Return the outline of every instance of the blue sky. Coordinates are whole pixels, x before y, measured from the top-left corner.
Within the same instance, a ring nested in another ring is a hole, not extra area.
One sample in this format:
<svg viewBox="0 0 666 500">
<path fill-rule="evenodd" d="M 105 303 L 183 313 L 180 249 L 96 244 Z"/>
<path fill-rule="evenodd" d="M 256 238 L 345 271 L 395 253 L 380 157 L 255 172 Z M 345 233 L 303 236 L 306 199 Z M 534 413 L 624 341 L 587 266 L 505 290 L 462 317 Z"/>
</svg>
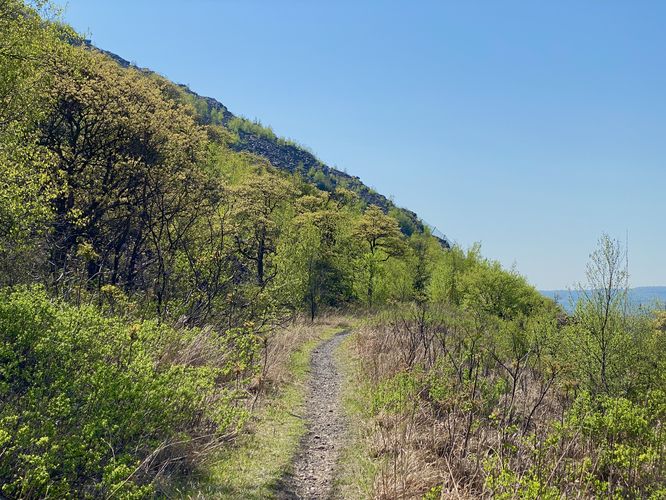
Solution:
<svg viewBox="0 0 666 500">
<path fill-rule="evenodd" d="M 585 263 L 602 231 L 623 240 L 628 230 L 631 280 L 633 286 L 666 284 L 666 61 L 666 1 L 560 0 L 556 2 L 512 1 L 366 1 L 246 0 L 134 1 L 68 0 L 64 18 L 78 30 L 89 34 L 95 44 L 223 102 L 231 111 L 270 124 L 277 133 L 310 146 L 323 161 L 361 177 L 364 182 L 416 212 L 462 246 L 481 241 L 484 255 L 516 268 L 540 289 L 563 288 L 583 279 Z"/>
</svg>

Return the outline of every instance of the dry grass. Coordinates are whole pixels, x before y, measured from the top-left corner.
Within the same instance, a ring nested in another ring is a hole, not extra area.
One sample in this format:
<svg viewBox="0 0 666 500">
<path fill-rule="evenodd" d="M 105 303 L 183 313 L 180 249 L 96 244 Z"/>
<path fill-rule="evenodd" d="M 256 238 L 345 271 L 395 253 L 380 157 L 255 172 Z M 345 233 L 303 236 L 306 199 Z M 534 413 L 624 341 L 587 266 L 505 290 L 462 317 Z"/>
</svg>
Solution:
<svg viewBox="0 0 666 500">
<path fill-rule="evenodd" d="M 309 343 L 321 341 L 323 335 L 350 326 L 350 321 L 348 317 L 332 313 L 317 317 L 314 323 L 303 317 L 298 317 L 282 328 L 277 329 L 267 340 L 265 355 L 261 377 L 261 382 L 268 393 L 277 390 L 299 377 L 299 373 L 294 373 L 293 360 L 293 355 Z"/>
<path fill-rule="evenodd" d="M 659 411 L 651 415 L 627 399 L 611 398 L 603 410 L 598 402 L 585 406 L 585 395 L 577 394 L 569 375 L 561 375 L 561 361 L 549 357 L 512 359 L 510 351 L 496 350 L 491 337 L 475 336 L 477 332 L 434 324 L 425 329 L 396 314 L 379 318 L 357 330 L 349 348 L 355 357 L 364 389 L 361 393 L 363 451 L 375 466 L 367 469 L 374 479 L 367 497 L 383 499 L 549 498 L 665 498 L 664 473 L 663 419 Z M 609 411 L 617 411 L 611 419 L 606 417 Z M 590 432 L 589 425 L 601 426 Z"/>
<path fill-rule="evenodd" d="M 251 419 L 233 444 L 212 455 L 206 474 L 191 481 L 173 494 L 174 498 L 197 498 L 262 499 L 272 497 L 280 480 L 290 466 L 305 428 L 302 412 L 311 353 L 316 346 L 348 325 L 347 318 L 335 315 L 326 315 L 314 323 L 298 319 L 274 331 L 268 339 L 260 373 L 251 388 L 252 394 L 248 404 L 253 407 Z"/>
<path fill-rule="evenodd" d="M 508 426 L 501 429 L 484 421 L 479 413 L 465 407 L 465 395 L 452 394 L 446 405 L 434 402 L 424 390 L 427 386 L 428 370 L 422 369 L 432 355 L 433 346 L 420 346 L 406 333 L 401 335 L 393 328 L 384 323 L 359 329 L 352 347 L 363 367 L 363 376 L 371 387 L 375 388 L 398 374 L 407 373 L 416 381 L 417 390 L 408 406 L 400 411 L 379 411 L 367 419 L 367 450 L 378 465 L 371 496 L 378 499 L 393 499 L 438 498 L 455 498 L 464 499 L 492 496 L 483 483 L 487 474 L 483 467 L 484 458 L 494 455 L 501 455 L 503 447 L 519 441 L 522 436 L 519 430 L 508 431 Z M 521 407 L 527 411 L 541 394 L 528 379 L 518 390 Z M 561 407 L 554 399 L 546 396 L 532 418 L 534 422 L 552 417 L 554 411 L 561 411 Z M 369 407 L 372 403 L 370 393 L 365 404 Z M 488 373 L 488 381 L 493 382 L 493 375 Z M 499 407 L 508 403 L 501 401 Z M 435 351 L 435 357 L 442 354 Z"/>
</svg>

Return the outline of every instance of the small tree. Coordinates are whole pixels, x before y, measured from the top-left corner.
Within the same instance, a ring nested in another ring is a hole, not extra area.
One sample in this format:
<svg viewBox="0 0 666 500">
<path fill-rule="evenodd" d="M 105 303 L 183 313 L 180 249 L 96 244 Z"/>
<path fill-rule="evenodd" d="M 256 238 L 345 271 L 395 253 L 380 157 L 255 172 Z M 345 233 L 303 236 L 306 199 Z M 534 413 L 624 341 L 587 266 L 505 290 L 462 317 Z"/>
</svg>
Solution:
<svg viewBox="0 0 666 500">
<path fill-rule="evenodd" d="M 403 255 L 405 250 L 405 244 L 397 221 L 383 212 L 379 207 L 372 205 L 366 209 L 355 230 L 355 236 L 363 242 L 364 250 L 362 257 L 362 264 L 367 274 L 367 301 L 369 305 L 373 305 L 373 298 L 379 265 L 392 257 Z"/>
<path fill-rule="evenodd" d="M 586 271 L 587 284 L 579 285 L 580 297 L 574 314 L 577 326 L 573 341 L 584 358 L 580 368 L 586 371 L 591 388 L 596 391 L 612 392 L 614 379 L 619 375 L 624 343 L 628 340 L 626 325 L 628 310 L 628 272 L 625 251 L 618 240 L 612 239 L 605 234 L 599 239 L 597 248 L 591 255 Z"/>
<path fill-rule="evenodd" d="M 348 223 L 348 215 L 342 206 L 331 206 L 331 198 L 327 193 L 317 195 L 304 195 L 297 200 L 297 214 L 286 229 L 287 234 L 283 239 L 283 248 L 279 251 L 281 264 L 285 271 L 282 282 L 290 282 L 295 288 L 291 287 L 292 291 L 298 290 L 295 295 L 299 304 L 303 303 L 307 306 L 311 319 L 315 317 L 321 305 L 337 306 L 345 302 L 352 295 L 349 284 L 349 269 L 345 257 L 348 253 L 348 237 L 344 228 Z"/>
<path fill-rule="evenodd" d="M 236 200 L 234 209 L 235 236 L 238 253 L 254 265 L 257 285 L 263 288 L 274 276 L 275 270 L 270 269 L 271 259 L 276 252 L 281 223 L 280 212 L 285 205 L 295 195 L 293 185 L 286 179 L 272 172 L 268 172 L 251 178 L 236 188 L 234 192 Z"/>
</svg>

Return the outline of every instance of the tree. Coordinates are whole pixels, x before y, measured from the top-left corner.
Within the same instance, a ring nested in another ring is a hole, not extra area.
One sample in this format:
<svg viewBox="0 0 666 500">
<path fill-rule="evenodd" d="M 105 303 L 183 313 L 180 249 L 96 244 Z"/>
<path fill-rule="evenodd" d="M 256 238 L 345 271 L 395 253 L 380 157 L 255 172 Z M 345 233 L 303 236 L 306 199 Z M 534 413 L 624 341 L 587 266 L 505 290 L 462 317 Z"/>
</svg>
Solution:
<svg viewBox="0 0 666 500">
<path fill-rule="evenodd" d="M 349 212 L 342 206 L 337 204 L 328 193 L 305 194 L 296 200 L 296 214 L 285 227 L 278 252 L 282 277 L 277 288 L 288 289 L 293 306 L 306 306 L 312 320 L 322 305 L 337 306 L 351 299 L 352 294 L 349 267 L 349 236 L 345 229 L 349 224 Z"/>
<path fill-rule="evenodd" d="M 48 69 L 52 61 L 63 53 L 66 45 L 64 41 L 78 38 L 70 29 L 59 23 L 43 21 L 42 17 L 54 18 L 56 14 L 48 1 L 40 0 L 29 2 L 30 6 L 19 0 L 1 0 L 0 5 L 0 103 L 0 127 L 4 127 L 13 122 L 30 120 L 41 112 L 40 94 L 49 86 Z"/>
<path fill-rule="evenodd" d="M 41 1 L 31 2 L 32 8 L 19 0 L 2 0 L 0 4 L 0 180 L 0 265 L 14 270 L 5 274 L 13 282 L 20 280 L 19 268 L 29 272 L 27 261 L 35 261 L 39 252 L 35 244 L 43 235 L 50 212 L 48 202 L 54 193 L 53 186 L 48 177 L 46 166 L 50 159 L 47 151 L 38 146 L 34 131 L 34 125 L 44 112 L 44 94 L 50 83 L 48 68 L 52 62 L 67 48 L 62 39 L 73 38 L 72 32 L 58 24 L 43 22 L 39 14 L 50 15 L 49 2 Z M 23 265 L 17 267 L 19 260 Z"/>
<path fill-rule="evenodd" d="M 527 283 L 525 279 L 514 270 L 503 270 L 499 262 L 481 261 L 467 271 L 460 279 L 460 285 L 463 295 L 462 306 L 475 314 L 482 314 L 495 316 L 502 319 L 510 320 L 520 316 L 526 316 L 542 302 L 541 296 Z"/>
<path fill-rule="evenodd" d="M 391 258 L 403 255 L 406 247 L 397 221 L 393 218 L 387 215 L 377 205 L 370 205 L 358 221 L 354 235 L 361 241 L 364 248 L 361 259 L 361 264 L 366 273 L 366 295 L 368 304 L 372 306 L 378 270 L 381 263 L 385 262 Z"/>
<path fill-rule="evenodd" d="M 456 307 L 462 305 L 463 295 L 463 286 L 462 279 L 468 271 L 479 264 L 481 260 L 480 253 L 480 245 L 477 243 L 466 251 L 456 245 L 443 253 L 434 267 L 433 274 L 429 288 L 429 293 L 433 301 L 446 303 Z"/>
<path fill-rule="evenodd" d="M 300 200 L 300 204 L 302 212 L 299 217 L 299 223 L 315 228 L 318 238 L 317 249 L 308 265 L 308 283 L 306 299 L 312 320 L 321 303 L 333 306 L 339 305 L 349 299 L 351 295 L 348 276 L 348 267 L 345 262 L 349 251 L 343 226 L 347 223 L 348 218 L 343 206 L 335 202 L 328 192 L 316 197 L 305 197 Z"/>
<path fill-rule="evenodd" d="M 123 68 L 102 54 L 80 47 L 71 47 L 66 57 L 59 58 L 50 70 L 52 81 L 47 96 L 47 112 L 39 127 L 40 143 L 54 158 L 49 170 L 59 188 L 52 201 L 54 219 L 49 244 L 50 262 L 54 287 L 64 289 L 66 279 L 81 261 L 88 284 L 95 283 L 98 288 L 107 283 L 121 286 L 131 292 L 140 281 L 145 290 L 151 284 L 161 313 L 167 290 L 168 260 L 197 216 L 206 188 L 202 171 L 196 167 L 202 155 L 205 135 L 180 105 L 166 100 L 157 84 L 134 69 Z M 89 251 L 79 252 L 80 245 L 86 245 Z"/>
<path fill-rule="evenodd" d="M 279 213 L 288 200 L 292 199 L 295 193 L 292 184 L 287 180 L 276 174 L 270 172 L 266 172 L 249 179 L 234 189 L 235 198 L 234 213 L 236 246 L 239 253 L 254 265 L 257 285 L 262 288 L 275 276 L 267 271 L 272 256 L 276 252 L 281 223 Z"/>
<path fill-rule="evenodd" d="M 628 272 L 625 252 L 618 240 L 612 239 L 604 233 L 598 242 L 598 246 L 591 255 L 586 270 L 587 283 L 579 285 L 580 296 L 574 315 L 576 326 L 573 341 L 584 357 L 582 366 L 587 375 L 591 388 L 596 391 L 612 392 L 620 371 L 620 365 L 624 345 L 628 339 L 626 333 L 628 306 Z"/>
</svg>

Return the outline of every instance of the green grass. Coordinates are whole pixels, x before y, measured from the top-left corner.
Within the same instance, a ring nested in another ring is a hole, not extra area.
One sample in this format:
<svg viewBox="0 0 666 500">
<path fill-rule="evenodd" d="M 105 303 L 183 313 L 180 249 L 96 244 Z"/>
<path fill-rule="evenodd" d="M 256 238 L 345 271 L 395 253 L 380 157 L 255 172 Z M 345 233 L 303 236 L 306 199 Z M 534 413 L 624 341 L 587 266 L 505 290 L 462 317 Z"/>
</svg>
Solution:
<svg viewBox="0 0 666 500">
<path fill-rule="evenodd" d="M 345 339 L 336 353 L 336 358 L 343 372 L 344 378 L 343 393 L 342 397 L 344 408 L 349 424 L 350 431 L 340 457 L 334 488 L 337 497 L 344 498 L 372 498 L 374 479 L 377 473 L 377 463 L 371 458 L 366 435 L 368 431 L 366 422 L 363 417 L 363 410 L 369 406 L 369 392 L 362 381 L 360 361 L 353 351 L 353 343 L 358 333 L 357 331 Z"/>
<path fill-rule="evenodd" d="M 322 342 L 331 338 L 344 329 L 343 327 L 328 327 L 318 337 L 306 342 L 290 356 L 289 369 L 292 376 L 291 380 L 255 414 L 246 431 L 241 434 L 233 447 L 226 450 L 212 463 L 207 476 L 201 479 L 195 487 L 187 488 L 189 498 L 249 499 L 266 499 L 274 496 L 275 489 L 281 479 L 289 469 L 302 437 L 306 429 L 306 422 L 301 416 L 304 412 L 305 395 L 312 351 Z"/>
</svg>

